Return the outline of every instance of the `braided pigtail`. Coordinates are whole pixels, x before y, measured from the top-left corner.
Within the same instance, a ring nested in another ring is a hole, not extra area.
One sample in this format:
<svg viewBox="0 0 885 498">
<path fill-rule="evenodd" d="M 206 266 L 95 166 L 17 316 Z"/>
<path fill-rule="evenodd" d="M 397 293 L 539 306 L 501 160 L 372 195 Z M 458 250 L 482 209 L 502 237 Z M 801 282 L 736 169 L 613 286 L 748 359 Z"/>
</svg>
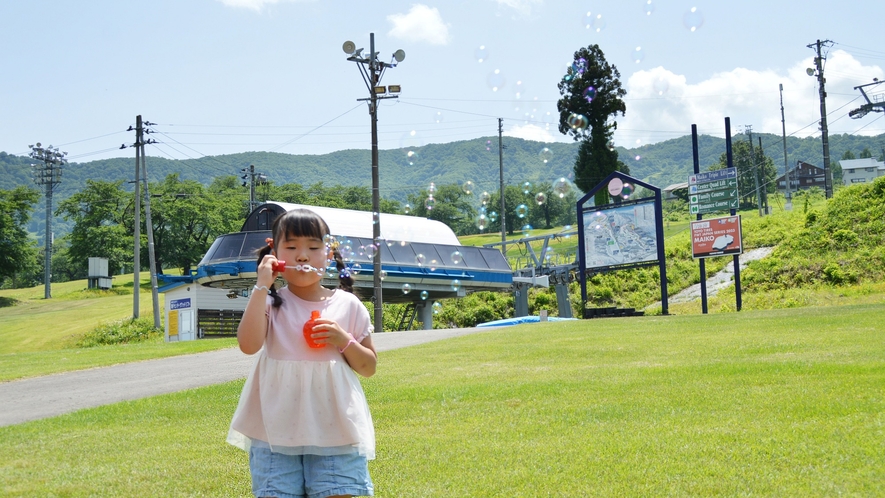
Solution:
<svg viewBox="0 0 885 498">
<path fill-rule="evenodd" d="M 339 288 L 348 292 L 353 293 L 353 288 L 354 280 L 349 270 L 345 265 L 342 257 L 337 247 L 333 249 L 333 255 L 339 275 Z"/>
<path fill-rule="evenodd" d="M 273 301 L 272 306 L 277 309 L 282 303 L 282 298 L 277 294 L 275 282 L 268 288 L 268 294 L 272 297 Z M 265 245 L 260 248 L 258 252 L 257 264 L 260 264 L 265 256 L 271 253 L 272 249 L 271 245 Z"/>
</svg>

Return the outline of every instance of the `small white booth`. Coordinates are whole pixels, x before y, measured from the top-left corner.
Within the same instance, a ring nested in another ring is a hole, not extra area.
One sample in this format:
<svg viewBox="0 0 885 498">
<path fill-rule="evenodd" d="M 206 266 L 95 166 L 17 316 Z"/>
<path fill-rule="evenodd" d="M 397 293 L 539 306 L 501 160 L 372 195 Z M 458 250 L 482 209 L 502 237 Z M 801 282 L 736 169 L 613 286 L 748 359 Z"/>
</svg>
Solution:
<svg viewBox="0 0 885 498">
<path fill-rule="evenodd" d="M 230 290 L 203 286 L 192 281 L 192 277 L 172 277 L 176 280 L 158 289 L 164 293 L 165 307 L 165 342 L 188 341 L 208 336 L 235 335 L 236 327 L 248 301 L 241 295 Z"/>
</svg>

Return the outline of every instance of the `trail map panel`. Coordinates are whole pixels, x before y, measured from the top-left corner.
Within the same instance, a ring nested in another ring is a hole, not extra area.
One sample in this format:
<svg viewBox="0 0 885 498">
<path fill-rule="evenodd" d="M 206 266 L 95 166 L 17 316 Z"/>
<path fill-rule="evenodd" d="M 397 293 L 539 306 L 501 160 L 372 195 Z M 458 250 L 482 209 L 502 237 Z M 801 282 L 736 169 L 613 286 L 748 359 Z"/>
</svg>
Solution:
<svg viewBox="0 0 885 498">
<path fill-rule="evenodd" d="M 658 251 L 656 231 L 655 202 L 651 201 L 622 206 L 608 207 L 598 210 L 588 210 L 583 212 L 585 260 L 586 269 L 613 267 L 658 261 Z"/>
</svg>

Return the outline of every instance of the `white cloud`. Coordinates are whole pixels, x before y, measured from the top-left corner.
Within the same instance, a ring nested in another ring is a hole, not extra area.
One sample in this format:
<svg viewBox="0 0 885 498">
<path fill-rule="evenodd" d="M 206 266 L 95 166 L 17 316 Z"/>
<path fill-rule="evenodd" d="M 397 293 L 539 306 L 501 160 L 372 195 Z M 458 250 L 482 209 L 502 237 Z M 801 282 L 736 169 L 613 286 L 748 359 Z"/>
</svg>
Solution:
<svg viewBox="0 0 885 498">
<path fill-rule="evenodd" d="M 542 6 L 544 0 L 493 0 L 500 6 L 508 7 L 513 9 L 521 15 L 526 16 L 530 15 L 532 10 L 533 6 Z"/>
<path fill-rule="evenodd" d="M 261 11 L 265 5 L 270 5 L 285 2 L 299 1 L 297 0 L 216 0 L 227 6 L 237 8 L 244 8 L 256 11 Z"/>
<path fill-rule="evenodd" d="M 806 68 L 814 66 L 809 57 L 796 63 L 784 73 L 771 70 L 753 70 L 742 68 L 712 75 L 709 79 L 691 85 L 685 77 L 660 67 L 634 73 L 625 81 L 627 113 L 618 119 L 618 130 L 615 135 L 616 144 L 629 148 L 682 136 L 691 133 L 691 124 L 697 124 L 699 133 L 724 137 L 724 117 L 731 117 L 731 135 L 742 133 L 746 124 L 752 126 L 753 131 L 780 135 L 782 131 L 779 84 L 783 84 L 786 134 L 801 137 L 819 135 L 820 108 L 816 78 L 806 75 Z M 883 69 L 877 66 L 864 66 L 846 52 L 837 50 L 829 55 L 825 69 L 829 133 L 863 133 L 864 120 L 850 120 L 846 113 L 865 102 L 853 87 L 872 81 L 874 77 L 883 78 Z M 878 134 L 875 126 L 867 132 Z"/>
<path fill-rule="evenodd" d="M 553 135 L 543 127 L 532 124 L 526 124 L 524 125 L 515 125 L 503 134 L 506 136 L 520 138 L 526 140 L 549 143 L 558 141 Z"/>
<path fill-rule="evenodd" d="M 387 16 L 387 20 L 393 24 L 393 28 L 387 33 L 391 37 L 413 42 L 425 42 L 435 45 L 447 45 L 450 39 L 449 30 L 449 25 L 444 22 L 437 8 L 432 8 L 422 4 L 414 4 L 407 14 L 394 14 Z"/>
</svg>

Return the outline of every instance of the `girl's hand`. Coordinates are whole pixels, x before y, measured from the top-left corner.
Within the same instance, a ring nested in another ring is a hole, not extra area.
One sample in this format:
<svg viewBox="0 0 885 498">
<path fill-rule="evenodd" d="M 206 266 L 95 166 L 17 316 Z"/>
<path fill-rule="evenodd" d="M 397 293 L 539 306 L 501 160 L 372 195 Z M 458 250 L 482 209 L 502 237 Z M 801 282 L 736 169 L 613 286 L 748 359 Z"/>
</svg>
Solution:
<svg viewBox="0 0 885 498">
<path fill-rule="evenodd" d="M 280 273 L 273 270 L 273 266 L 277 263 L 277 259 L 272 253 L 264 256 L 257 269 L 257 287 L 265 286 L 270 287 L 274 282 Z"/>
<path fill-rule="evenodd" d="M 346 346 L 353 337 L 350 333 L 346 332 L 336 321 L 322 317 L 315 320 L 312 337 L 318 344 L 326 344 L 334 346 L 340 350 Z"/>
</svg>

